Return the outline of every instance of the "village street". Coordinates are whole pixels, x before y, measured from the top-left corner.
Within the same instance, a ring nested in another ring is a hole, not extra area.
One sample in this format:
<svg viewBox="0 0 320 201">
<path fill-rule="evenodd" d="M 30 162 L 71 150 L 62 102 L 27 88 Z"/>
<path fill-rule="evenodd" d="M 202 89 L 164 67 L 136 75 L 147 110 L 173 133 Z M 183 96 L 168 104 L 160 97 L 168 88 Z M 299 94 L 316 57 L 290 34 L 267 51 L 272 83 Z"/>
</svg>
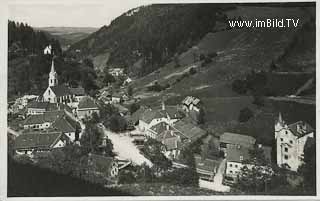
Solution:
<svg viewBox="0 0 320 201">
<path fill-rule="evenodd" d="M 225 167 L 226 163 L 226 159 L 224 159 L 220 164 L 217 172 L 215 176 L 214 177 L 214 181 L 212 182 L 207 181 L 199 179 L 199 187 L 204 188 L 205 188 L 220 192 L 228 192 L 230 191 L 230 187 L 222 184 L 223 178 L 223 174 Z"/>
<path fill-rule="evenodd" d="M 114 153 L 121 159 L 125 159 L 129 160 L 133 163 L 139 165 L 146 163 L 150 168 L 152 165 L 151 161 L 144 157 L 140 152 L 138 148 L 134 145 L 132 141 L 133 139 L 123 133 L 115 133 L 105 128 L 103 128 L 105 135 L 112 141 Z"/>
</svg>

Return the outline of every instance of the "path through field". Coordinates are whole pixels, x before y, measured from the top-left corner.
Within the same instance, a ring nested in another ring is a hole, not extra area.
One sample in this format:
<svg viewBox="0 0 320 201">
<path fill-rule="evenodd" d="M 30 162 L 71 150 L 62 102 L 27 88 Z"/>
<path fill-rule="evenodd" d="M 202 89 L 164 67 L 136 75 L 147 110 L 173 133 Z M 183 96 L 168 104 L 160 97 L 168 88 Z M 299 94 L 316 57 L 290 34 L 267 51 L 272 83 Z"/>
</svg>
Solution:
<svg viewBox="0 0 320 201">
<path fill-rule="evenodd" d="M 113 144 L 114 152 L 121 158 L 126 159 L 132 161 L 132 163 L 139 165 L 143 164 L 145 162 L 149 167 L 153 167 L 151 161 L 144 157 L 140 152 L 138 148 L 134 145 L 132 141 L 133 139 L 123 134 L 114 133 L 109 130 L 105 129 L 104 128 L 104 132 L 107 137 L 111 140 Z"/>
<path fill-rule="evenodd" d="M 230 187 L 222 184 L 223 178 L 223 174 L 225 167 L 226 163 L 226 159 L 224 159 L 220 164 L 217 172 L 214 178 L 214 181 L 212 182 L 207 181 L 199 179 L 199 185 L 201 188 L 205 188 L 220 192 L 228 192 L 230 191 Z"/>
</svg>

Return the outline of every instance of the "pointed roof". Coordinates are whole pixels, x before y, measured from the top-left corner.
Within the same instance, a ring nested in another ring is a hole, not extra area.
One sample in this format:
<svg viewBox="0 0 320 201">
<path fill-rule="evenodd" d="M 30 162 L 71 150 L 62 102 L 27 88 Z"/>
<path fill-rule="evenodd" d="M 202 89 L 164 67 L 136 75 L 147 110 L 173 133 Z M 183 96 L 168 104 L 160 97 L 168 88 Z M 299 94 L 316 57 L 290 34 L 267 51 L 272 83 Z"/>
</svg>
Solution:
<svg viewBox="0 0 320 201">
<path fill-rule="evenodd" d="M 283 126 L 284 123 L 281 112 L 279 112 L 278 119 L 278 123 L 282 124 Z"/>
<path fill-rule="evenodd" d="M 50 73 L 55 73 L 54 64 L 54 59 L 52 59 L 51 69 Z"/>
</svg>

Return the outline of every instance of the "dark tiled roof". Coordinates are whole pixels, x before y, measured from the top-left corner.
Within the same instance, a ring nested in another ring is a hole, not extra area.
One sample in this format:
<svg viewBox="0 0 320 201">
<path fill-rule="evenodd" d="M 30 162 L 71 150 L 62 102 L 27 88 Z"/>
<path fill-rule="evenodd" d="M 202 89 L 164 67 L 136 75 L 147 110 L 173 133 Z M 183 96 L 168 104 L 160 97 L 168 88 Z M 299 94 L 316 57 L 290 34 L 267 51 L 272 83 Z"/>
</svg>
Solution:
<svg viewBox="0 0 320 201">
<path fill-rule="evenodd" d="M 37 134 L 23 134 L 18 136 L 15 140 L 14 145 L 15 149 L 21 149 L 38 148 L 42 148 L 47 149 L 52 148 L 55 144 L 60 138 L 62 134 L 63 133 L 57 132 L 54 133 L 44 134 L 35 133 Z"/>
<path fill-rule="evenodd" d="M 244 160 L 249 160 L 250 158 L 249 150 L 252 149 L 247 147 L 242 146 L 238 147 L 232 146 L 227 146 L 227 147 L 226 151 L 227 155 L 226 157 L 227 161 L 235 162 L 239 162 L 239 163 L 243 161 Z M 244 157 L 242 158 L 244 159 L 240 160 L 240 156 Z"/>
<path fill-rule="evenodd" d="M 65 115 L 65 112 L 61 110 L 57 111 L 52 111 L 46 112 L 43 114 L 32 115 L 27 118 L 24 123 L 24 125 L 39 124 L 41 124 L 46 122 L 50 122 L 52 123 L 57 119 Z"/>
<path fill-rule="evenodd" d="M 256 141 L 256 139 L 251 136 L 244 135 L 240 134 L 225 132 L 220 137 L 220 142 L 228 144 L 232 144 L 239 145 L 247 147 L 251 147 Z"/>
<path fill-rule="evenodd" d="M 84 88 L 80 87 L 76 87 L 78 88 L 70 88 L 71 93 L 78 96 L 82 96 L 85 95 L 85 91 Z"/>
<path fill-rule="evenodd" d="M 300 137 L 301 137 L 314 131 L 314 129 L 307 123 L 302 121 L 298 121 L 298 122 L 288 125 L 288 127 L 293 134 L 294 135 Z"/>
<path fill-rule="evenodd" d="M 169 123 L 168 125 L 166 122 L 161 122 L 151 127 L 150 129 L 159 134 L 165 131 L 169 128 L 170 129 Z"/>
<path fill-rule="evenodd" d="M 120 113 L 127 113 L 129 110 L 125 107 L 119 104 L 114 104 L 112 105 L 118 109 Z"/>
<path fill-rule="evenodd" d="M 98 106 L 97 105 L 92 98 L 88 97 L 84 97 L 84 99 L 83 97 L 79 103 L 78 108 L 79 109 L 85 109 L 94 108 L 98 109 Z"/>
<path fill-rule="evenodd" d="M 28 103 L 27 108 L 42 109 L 44 109 L 46 111 L 55 111 L 60 109 L 61 110 L 65 109 L 66 110 L 70 112 L 72 112 L 72 109 L 67 105 L 62 103 L 58 103 L 42 102 L 35 101 Z"/>
<path fill-rule="evenodd" d="M 50 87 L 54 93 L 55 95 L 59 97 L 60 96 L 72 95 L 72 93 L 68 87 L 63 85 L 60 85 L 56 86 Z"/>
<path fill-rule="evenodd" d="M 57 130 L 62 132 L 64 133 L 75 132 L 76 130 L 76 128 L 71 125 L 65 117 L 62 117 L 58 119 L 53 123 L 53 127 L 57 129 Z"/>
<path fill-rule="evenodd" d="M 205 159 L 204 159 L 200 156 L 199 155 L 195 155 L 195 161 L 197 170 L 198 169 L 212 172 L 216 172 L 218 169 L 221 162 L 221 160 L 217 160 L 207 159 L 209 158 Z"/>
<path fill-rule="evenodd" d="M 175 123 L 173 127 L 178 130 L 178 131 L 182 133 L 182 135 L 193 141 L 194 141 L 200 138 L 205 135 L 206 135 L 206 131 L 200 128 L 195 125 L 181 120 L 176 123 Z"/>
</svg>

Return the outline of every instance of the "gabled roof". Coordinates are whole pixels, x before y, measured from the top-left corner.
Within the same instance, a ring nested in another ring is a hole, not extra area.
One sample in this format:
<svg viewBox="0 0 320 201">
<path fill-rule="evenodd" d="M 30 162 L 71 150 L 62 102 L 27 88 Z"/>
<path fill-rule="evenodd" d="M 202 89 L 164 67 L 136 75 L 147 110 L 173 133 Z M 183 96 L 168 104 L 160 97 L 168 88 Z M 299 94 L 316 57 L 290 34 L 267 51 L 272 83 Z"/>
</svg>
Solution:
<svg viewBox="0 0 320 201">
<path fill-rule="evenodd" d="M 78 109 L 87 109 L 91 108 L 89 109 L 93 108 L 98 109 L 98 106 L 91 97 L 85 96 L 87 97 L 82 98 L 80 102 L 79 101 Z"/>
<path fill-rule="evenodd" d="M 176 125 L 172 126 L 179 131 L 182 135 L 186 137 L 192 141 L 194 141 L 200 138 L 205 135 L 206 135 L 207 132 L 206 131 L 191 123 L 186 122 L 182 120 L 174 124 Z"/>
<path fill-rule="evenodd" d="M 196 98 L 192 96 L 187 96 L 182 102 L 183 104 L 190 105 L 190 104 L 197 105 L 199 102 L 200 104 L 200 99 Z"/>
<path fill-rule="evenodd" d="M 84 88 L 80 87 L 76 87 L 78 88 L 70 88 L 71 93 L 78 96 L 84 96 L 85 95 L 85 91 Z"/>
<path fill-rule="evenodd" d="M 45 102 L 31 101 L 33 102 L 28 103 L 27 108 L 42 109 L 46 110 L 47 111 L 57 110 L 57 105 L 55 103 Z"/>
<path fill-rule="evenodd" d="M 208 171 L 214 173 L 217 171 L 221 162 L 221 160 L 217 160 L 207 159 L 209 158 L 204 159 L 199 155 L 195 155 L 195 158 L 196 168 L 201 170 Z"/>
<path fill-rule="evenodd" d="M 167 118 L 168 116 L 172 119 L 180 119 L 183 117 L 181 113 L 179 112 L 175 106 L 166 106 L 164 111 L 160 107 L 152 108 L 141 107 L 133 114 L 131 120 L 132 118 L 133 122 L 138 122 L 136 121 L 141 120 L 149 124 L 153 119 L 163 118 Z"/>
<path fill-rule="evenodd" d="M 250 148 L 242 146 L 238 147 L 231 146 L 233 147 L 227 146 L 226 152 L 227 156 L 226 157 L 227 161 L 233 162 L 237 162 L 240 163 L 244 160 L 248 160 L 250 159 L 250 155 L 249 152 Z M 242 160 L 240 160 L 240 157 L 242 157 Z"/>
<path fill-rule="evenodd" d="M 38 109 L 42 109 L 46 111 L 55 111 L 61 109 L 59 110 L 65 109 L 70 112 L 72 112 L 72 110 L 68 105 L 61 103 L 57 103 L 43 102 L 33 101 L 29 103 L 28 102 L 27 108 L 30 109 L 28 108 Z"/>
<path fill-rule="evenodd" d="M 307 123 L 302 121 L 298 121 L 298 122 L 288 125 L 289 130 L 293 133 L 293 135 L 300 137 L 301 137 L 314 131 L 314 129 Z"/>
<path fill-rule="evenodd" d="M 220 142 L 228 144 L 232 144 L 239 145 L 247 147 L 250 147 L 255 144 L 256 140 L 254 137 L 246 135 L 239 134 L 226 132 L 220 136 Z"/>
<path fill-rule="evenodd" d="M 48 122 L 52 123 L 59 118 L 65 115 L 65 112 L 60 110 L 58 111 L 51 111 L 43 113 L 44 114 L 31 115 L 25 120 L 24 125 L 39 124 L 44 124 L 42 123 Z"/>
<path fill-rule="evenodd" d="M 14 146 L 15 149 L 23 149 L 38 148 L 49 149 L 53 147 L 58 141 L 61 138 L 62 134 L 61 132 L 54 132 L 56 133 L 44 134 L 38 134 L 40 133 L 32 134 L 24 134 L 20 135 L 15 139 Z"/>
<path fill-rule="evenodd" d="M 170 125 L 165 122 L 161 122 L 151 127 L 150 129 L 155 132 L 159 134 L 167 130 L 167 128 L 170 128 Z"/>
<path fill-rule="evenodd" d="M 53 124 L 52 126 L 57 129 L 57 130 L 62 132 L 64 133 L 75 132 L 76 130 L 76 128 L 71 125 L 66 118 L 67 117 L 62 117 L 58 119 L 57 119 Z"/>
<path fill-rule="evenodd" d="M 58 86 L 54 86 L 50 87 L 52 91 L 53 91 L 55 95 L 59 97 L 61 96 L 72 95 L 72 93 L 68 87 L 64 85 L 56 85 Z"/>
<path fill-rule="evenodd" d="M 118 109 L 120 113 L 126 113 L 130 110 L 125 107 L 119 104 L 114 104 L 112 105 Z"/>
<path fill-rule="evenodd" d="M 163 137 L 162 141 L 161 141 L 165 146 L 167 150 L 171 150 L 178 149 L 181 147 L 181 140 L 176 136 L 169 131 L 165 131 Z"/>
</svg>

